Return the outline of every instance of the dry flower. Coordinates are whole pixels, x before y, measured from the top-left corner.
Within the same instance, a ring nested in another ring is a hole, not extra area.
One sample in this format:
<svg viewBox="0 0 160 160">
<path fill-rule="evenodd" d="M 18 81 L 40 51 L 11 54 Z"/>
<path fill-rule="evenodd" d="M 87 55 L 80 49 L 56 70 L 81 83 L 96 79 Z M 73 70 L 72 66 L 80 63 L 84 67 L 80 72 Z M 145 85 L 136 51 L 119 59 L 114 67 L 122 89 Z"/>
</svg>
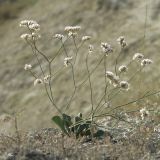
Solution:
<svg viewBox="0 0 160 160">
<path fill-rule="evenodd" d="M 55 33 L 54 38 L 61 40 L 64 38 L 64 35 L 60 34 L 56 34 Z"/>
<path fill-rule="evenodd" d="M 39 31 L 40 29 L 40 25 L 36 23 L 32 23 L 34 24 L 29 25 L 29 29 L 35 32 Z"/>
<path fill-rule="evenodd" d="M 128 69 L 126 65 L 121 65 L 123 66 L 120 66 L 118 70 L 119 70 L 120 73 L 125 72 L 127 72 Z"/>
<path fill-rule="evenodd" d="M 106 72 L 106 77 L 108 78 L 110 83 L 115 87 L 119 84 L 119 77 L 114 74 L 113 72 L 109 71 Z"/>
<path fill-rule="evenodd" d="M 68 35 L 69 37 L 73 37 L 73 38 L 77 37 L 77 32 L 69 32 Z"/>
<path fill-rule="evenodd" d="M 72 57 L 66 57 L 64 60 L 64 65 L 67 67 L 72 59 Z"/>
<path fill-rule="evenodd" d="M 143 59 L 144 57 L 145 56 L 141 53 L 135 53 L 133 57 L 133 60 L 135 60 L 139 61 Z"/>
<path fill-rule="evenodd" d="M 113 79 L 115 75 L 114 74 L 113 72 L 109 71 L 106 72 L 106 77 L 111 80 Z"/>
<path fill-rule="evenodd" d="M 24 70 L 28 71 L 26 70 L 31 70 L 32 69 L 32 65 L 30 64 L 25 64 L 24 69 Z"/>
<path fill-rule="evenodd" d="M 32 35 L 30 34 L 23 34 L 19 37 L 22 39 L 27 41 L 31 41 L 32 39 Z"/>
<path fill-rule="evenodd" d="M 81 28 L 81 26 L 66 26 L 65 29 L 65 31 L 69 33 L 70 32 L 78 32 Z"/>
<path fill-rule="evenodd" d="M 41 35 L 35 32 L 32 33 L 32 38 L 33 40 L 37 40 L 41 38 Z"/>
<path fill-rule="evenodd" d="M 42 79 L 35 79 L 34 84 L 35 87 L 37 84 L 42 84 L 43 83 Z"/>
<path fill-rule="evenodd" d="M 40 30 L 40 26 L 36 21 L 30 20 L 24 20 L 20 22 L 20 27 L 27 27 L 32 31 L 36 32 Z"/>
<path fill-rule="evenodd" d="M 141 62 L 141 66 L 146 66 L 153 63 L 153 61 L 149 59 L 143 59 Z"/>
<path fill-rule="evenodd" d="M 90 44 L 88 49 L 90 54 L 92 54 L 93 50 L 94 50 L 94 46 Z"/>
<path fill-rule="evenodd" d="M 129 83 L 126 81 L 121 81 L 120 84 L 121 89 L 125 90 L 129 90 Z"/>
<path fill-rule="evenodd" d="M 44 78 L 44 83 L 49 83 L 49 81 L 51 77 L 50 75 L 46 75 Z"/>
<path fill-rule="evenodd" d="M 125 40 L 124 36 L 120 36 L 117 40 L 117 41 L 121 46 L 123 48 L 127 46 L 127 44 Z"/>
<path fill-rule="evenodd" d="M 102 50 L 106 55 L 106 56 L 110 55 L 108 54 L 113 52 L 113 49 L 110 44 L 102 42 L 101 45 Z"/>
<path fill-rule="evenodd" d="M 82 39 L 82 41 L 86 41 L 91 39 L 91 36 L 83 36 Z"/>
</svg>

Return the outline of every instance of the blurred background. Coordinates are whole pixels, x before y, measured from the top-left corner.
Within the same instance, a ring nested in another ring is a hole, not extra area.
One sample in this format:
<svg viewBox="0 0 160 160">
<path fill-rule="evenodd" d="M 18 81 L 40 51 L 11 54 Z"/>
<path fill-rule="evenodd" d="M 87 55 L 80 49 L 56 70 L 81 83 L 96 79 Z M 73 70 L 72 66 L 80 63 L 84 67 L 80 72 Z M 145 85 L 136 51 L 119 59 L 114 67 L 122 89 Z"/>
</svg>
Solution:
<svg viewBox="0 0 160 160">
<path fill-rule="evenodd" d="M 112 63 L 114 62 L 113 60 L 119 52 L 120 48 L 115 40 L 121 35 L 125 36 L 128 46 L 124 51 L 119 61 L 119 64 L 126 64 L 132 57 L 137 52 L 143 53 L 147 58 L 151 58 L 154 62 L 151 68 L 139 74 L 131 85 L 131 90 L 118 97 L 113 101 L 114 105 L 123 103 L 143 95 L 148 90 L 160 90 L 160 0 L 0 0 L 0 75 L 0 116 L 18 114 L 18 122 L 20 129 L 28 130 L 34 128 L 49 127 L 53 126 L 50 118 L 57 113 L 50 103 L 42 86 L 33 87 L 33 83 L 34 79 L 28 73 L 24 71 L 24 64 L 31 63 L 35 72 L 40 76 L 39 69 L 30 49 L 25 42 L 20 39 L 21 34 L 27 31 L 19 27 L 20 20 L 31 19 L 36 20 L 41 26 L 41 33 L 42 37 L 38 44 L 39 49 L 45 53 L 49 57 L 53 57 L 60 47 L 60 43 L 52 38 L 55 33 L 64 33 L 64 27 L 70 25 L 80 25 L 82 29 L 79 36 L 79 39 L 84 35 L 88 35 L 92 36 L 91 42 L 85 44 L 79 52 L 76 76 L 76 81 L 81 82 L 86 76 L 86 69 L 84 60 L 88 47 L 90 43 L 94 45 L 95 50 L 89 60 L 90 66 L 90 70 L 94 68 L 102 54 L 100 51 L 100 42 L 108 42 L 113 46 L 115 55 L 107 60 L 107 69 L 113 71 Z M 56 102 L 59 108 L 63 109 L 67 103 L 73 89 L 73 83 L 70 70 L 67 69 L 56 77 L 52 84 Z M 87 113 L 90 109 L 90 95 L 88 81 L 85 86 L 81 88 L 75 96 L 70 108 L 66 113 L 75 114 L 82 112 Z M 102 63 L 98 68 L 92 78 L 94 90 L 94 102 L 96 104 L 102 95 L 104 88 L 104 72 Z M 54 72 L 63 65 L 63 56 L 59 56 L 52 66 Z M 73 44 L 69 43 L 67 48 L 70 55 L 75 52 L 75 48 Z M 148 100 L 152 103 L 160 103 L 159 97 L 152 97 Z M 135 65 L 131 68 L 128 74 L 133 75 L 137 69 Z M 47 66 L 41 58 L 44 68 Z M 7 129 L 7 124 L 3 127 Z M 128 106 L 133 108 L 136 106 Z M 78 45 L 79 40 L 77 39 Z"/>
</svg>

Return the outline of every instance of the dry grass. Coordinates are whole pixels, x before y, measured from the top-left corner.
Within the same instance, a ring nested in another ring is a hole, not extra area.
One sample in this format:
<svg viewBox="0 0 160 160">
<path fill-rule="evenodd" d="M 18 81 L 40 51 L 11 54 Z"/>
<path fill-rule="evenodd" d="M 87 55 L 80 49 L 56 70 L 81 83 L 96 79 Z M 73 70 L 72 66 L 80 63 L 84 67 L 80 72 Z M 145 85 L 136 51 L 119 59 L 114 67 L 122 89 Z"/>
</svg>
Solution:
<svg viewBox="0 0 160 160">
<path fill-rule="evenodd" d="M 99 139 L 95 139 L 91 142 L 89 137 L 82 137 L 77 140 L 73 135 L 70 137 L 65 136 L 57 130 L 52 128 L 47 128 L 34 131 L 26 132 L 18 130 L 18 134 L 6 135 L 1 134 L 0 139 L 0 160 L 10 160 L 14 159 L 19 160 L 40 160 L 63 159 L 76 159 L 87 160 L 85 159 L 94 160 L 99 160 L 103 159 L 108 160 L 133 160 L 137 159 L 152 160 L 158 160 L 160 157 L 160 130 L 155 131 L 152 127 L 159 126 L 159 115 L 158 117 L 151 113 L 150 118 L 142 123 L 138 126 L 133 129 L 130 124 L 127 124 L 123 122 L 118 122 L 116 126 L 114 119 L 104 119 L 103 121 L 99 121 L 99 125 L 106 127 L 105 135 Z M 129 115 L 131 117 L 140 116 L 133 113 Z M 108 129 L 113 125 L 112 129 Z M 151 119 L 152 123 L 149 122 Z M 158 109 L 160 109 L 155 106 Z"/>
</svg>

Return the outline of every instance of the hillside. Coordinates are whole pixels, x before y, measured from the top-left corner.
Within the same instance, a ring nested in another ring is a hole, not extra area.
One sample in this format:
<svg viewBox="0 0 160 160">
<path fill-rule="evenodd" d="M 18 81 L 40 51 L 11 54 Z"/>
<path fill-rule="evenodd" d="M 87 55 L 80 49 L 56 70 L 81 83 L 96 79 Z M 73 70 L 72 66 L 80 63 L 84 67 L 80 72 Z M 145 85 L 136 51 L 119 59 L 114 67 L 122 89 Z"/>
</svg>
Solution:
<svg viewBox="0 0 160 160">
<path fill-rule="evenodd" d="M 20 112 L 18 119 L 19 125 L 21 129 L 27 129 L 44 127 L 46 128 L 52 126 L 51 117 L 57 113 L 51 105 L 47 98 L 46 94 L 41 86 L 33 87 L 33 79 L 29 74 L 24 71 L 24 64 L 29 63 L 34 64 L 34 70 L 37 71 L 38 67 L 27 44 L 20 39 L 20 35 L 26 31 L 18 26 L 21 20 L 30 19 L 36 20 L 41 26 L 41 33 L 42 37 L 38 43 L 39 49 L 45 53 L 49 57 L 53 57 L 58 49 L 60 48 L 60 44 L 52 38 L 55 33 L 64 33 L 64 27 L 70 25 L 80 25 L 82 28 L 80 35 L 88 35 L 92 36 L 91 44 L 94 44 L 96 51 L 90 61 L 90 64 L 97 64 L 96 58 L 101 56 L 97 51 L 100 47 L 100 43 L 106 41 L 110 43 L 118 51 L 116 39 L 123 34 L 126 38 L 128 46 L 119 62 L 122 62 L 124 58 L 127 60 L 137 52 L 142 52 L 147 57 L 151 58 L 154 62 L 151 70 L 141 73 L 142 79 L 138 77 L 133 84 L 134 87 L 127 93 L 128 97 L 124 96 L 120 99 L 116 99 L 115 103 L 119 103 L 134 98 L 131 93 L 135 92 L 135 97 L 142 94 L 147 90 L 160 90 L 160 58 L 159 54 L 160 48 L 160 33 L 159 22 L 160 18 L 159 14 L 160 2 L 157 0 L 149 1 L 147 6 L 144 0 L 114 0 L 116 1 L 108 0 L 107 1 L 101 0 L 75 0 L 38 0 L 35 4 L 30 6 L 18 13 L 16 17 L 3 23 L 0 27 L 0 82 L 0 114 L 12 114 L 15 112 Z M 63 72 L 53 81 L 55 98 L 56 103 L 62 108 L 67 99 L 73 86 L 68 75 L 67 79 Z M 70 110 L 66 112 L 74 114 L 83 111 L 87 112 L 89 109 L 88 105 L 89 93 L 85 91 L 88 89 L 87 85 L 79 90 L 78 101 L 73 101 Z M 100 97 L 101 91 L 104 86 L 102 84 L 104 80 L 100 78 L 102 75 L 101 70 L 103 65 L 96 70 L 96 72 L 92 78 L 96 81 L 96 77 L 99 83 L 95 83 L 94 95 L 96 102 Z M 81 65 L 81 61 L 84 57 L 87 49 L 87 43 L 79 53 L 78 66 L 77 70 L 83 74 L 77 75 L 78 79 L 83 79 L 85 72 L 81 72 L 81 70 L 85 70 L 85 65 Z M 55 63 L 51 66 L 56 69 L 63 65 L 63 56 L 60 56 Z M 150 98 L 152 102 L 160 104 L 160 100 L 157 98 Z M 72 49 L 71 53 L 75 50 L 74 45 L 72 44 Z M 69 70 L 64 73 L 69 74 Z M 132 69 L 131 72 L 135 73 Z M 46 65 L 44 61 L 44 67 Z"/>
</svg>

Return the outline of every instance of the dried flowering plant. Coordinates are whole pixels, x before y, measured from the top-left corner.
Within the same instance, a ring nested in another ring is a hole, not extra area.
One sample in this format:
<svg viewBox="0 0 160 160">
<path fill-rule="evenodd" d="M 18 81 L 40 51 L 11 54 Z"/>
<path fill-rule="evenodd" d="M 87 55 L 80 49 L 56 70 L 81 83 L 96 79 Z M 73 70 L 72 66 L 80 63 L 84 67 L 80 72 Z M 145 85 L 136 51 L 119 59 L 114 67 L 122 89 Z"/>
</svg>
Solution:
<svg viewBox="0 0 160 160">
<path fill-rule="evenodd" d="M 22 34 L 21 37 L 30 47 L 39 67 L 41 73 L 41 77 L 37 76 L 38 74 L 34 72 L 31 64 L 25 64 L 24 69 L 32 75 L 34 79 L 33 85 L 35 86 L 39 84 L 43 85 L 47 95 L 51 103 L 55 108 L 58 111 L 59 115 L 54 116 L 52 119 L 61 129 L 66 135 L 70 136 L 74 133 L 78 139 L 79 136 L 99 137 L 105 133 L 98 126 L 96 122 L 97 118 L 104 117 L 111 117 L 119 121 L 130 123 L 126 118 L 127 117 L 125 113 L 121 114 L 121 109 L 128 105 L 138 102 L 147 97 L 158 94 L 160 91 L 150 92 L 145 93 L 144 95 L 132 101 L 130 101 L 121 105 L 112 106 L 112 102 L 117 96 L 122 94 L 130 90 L 131 82 L 137 74 L 141 72 L 144 68 L 149 67 L 153 62 L 152 60 L 147 58 L 141 53 L 135 53 L 128 64 L 123 64 L 119 65 L 119 59 L 121 56 L 123 51 L 127 46 L 126 40 L 124 36 L 119 37 L 117 40 L 118 44 L 120 47 L 120 51 L 118 55 L 114 52 L 114 48 L 107 42 L 102 42 L 99 48 L 99 52 L 103 53 L 101 58 L 98 61 L 96 65 L 91 67 L 88 62 L 92 54 L 94 54 L 94 46 L 90 44 L 91 36 L 86 35 L 80 38 L 79 33 L 82 27 L 78 26 L 67 26 L 64 30 L 64 34 L 56 34 L 52 37 L 56 39 L 61 43 L 61 46 L 57 53 L 55 53 L 53 57 L 50 58 L 44 53 L 38 49 L 37 42 L 41 37 L 40 32 L 40 25 L 36 21 L 30 20 L 25 20 L 20 22 L 20 27 L 25 27 L 28 33 Z M 56 72 L 57 73 L 64 69 L 68 70 L 71 69 L 72 76 L 70 77 L 73 82 L 73 88 L 71 96 L 68 100 L 66 105 L 64 101 L 63 111 L 61 106 L 58 106 L 55 100 L 55 96 L 53 93 L 53 89 L 52 80 L 57 76 Z M 76 101 L 76 94 L 80 88 L 84 87 L 88 81 L 89 87 L 87 91 L 90 95 L 90 111 L 88 117 L 83 117 L 81 113 L 76 116 L 67 115 L 65 111 L 69 109 L 73 101 Z M 103 91 L 102 89 L 102 96 L 99 101 L 95 103 L 94 100 L 93 85 L 91 77 L 93 76 L 96 70 L 102 63 L 103 61 L 104 71 L 105 86 Z M 80 80 L 81 79 L 76 80 L 76 71 L 78 56 L 79 53 L 84 44 L 88 44 L 88 49 L 85 56 L 85 61 L 80 63 L 86 65 L 86 71 L 87 75 L 84 79 Z M 54 63 L 55 58 L 59 56 L 62 53 L 64 53 L 64 60 L 61 69 L 55 72 L 55 74 L 52 73 L 52 68 L 51 64 Z M 132 63 L 138 63 L 138 69 L 133 75 L 128 78 L 124 78 L 124 74 L 128 73 Z M 116 55 L 116 57 L 113 61 L 113 65 L 109 68 L 113 67 L 113 70 L 108 70 L 107 63 L 107 58 L 112 55 Z M 75 53 L 71 55 L 66 46 L 67 41 L 71 41 L 75 47 Z M 144 108 L 140 110 L 142 119 L 145 119 L 150 113 Z M 40 60 L 40 56 L 44 58 L 44 59 L 47 64 L 47 71 L 46 69 Z M 89 68 L 93 68 L 92 70 Z"/>
</svg>

